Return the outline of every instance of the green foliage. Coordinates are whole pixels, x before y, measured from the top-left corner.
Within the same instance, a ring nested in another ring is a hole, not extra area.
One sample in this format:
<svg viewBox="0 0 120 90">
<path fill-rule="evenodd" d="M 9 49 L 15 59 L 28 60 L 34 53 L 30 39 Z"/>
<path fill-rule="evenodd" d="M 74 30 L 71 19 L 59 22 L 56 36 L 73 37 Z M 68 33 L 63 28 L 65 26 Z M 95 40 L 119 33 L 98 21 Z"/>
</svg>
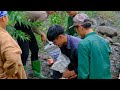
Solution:
<svg viewBox="0 0 120 90">
<path fill-rule="evenodd" d="M 30 36 L 19 30 L 17 30 L 13 27 L 11 26 L 7 26 L 6 29 L 11 35 L 14 39 L 17 39 L 18 37 L 24 41 L 25 40 L 30 40 Z"/>
<path fill-rule="evenodd" d="M 21 11 L 9 11 L 8 14 L 9 21 L 7 26 L 6 29 L 11 35 L 14 39 L 17 39 L 18 37 L 22 39 L 23 40 L 29 40 L 30 39 L 29 35 L 28 35 L 23 32 L 19 30 L 17 30 L 14 28 L 14 24 L 15 26 L 16 22 L 19 22 L 20 26 L 22 22 L 23 23 L 27 26 L 31 24 L 28 22 L 27 21 L 25 13 Z"/>
<path fill-rule="evenodd" d="M 9 14 L 9 23 L 7 24 L 12 25 L 13 24 L 14 25 L 17 21 L 21 26 L 21 22 L 22 23 L 27 26 L 30 25 L 31 27 L 31 23 L 29 22 L 28 22 L 26 13 L 21 11 L 11 11 Z"/>
<path fill-rule="evenodd" d="M 61 24 L 61 22 L 60 18 L 61 18 L 59 14 L 55 13 L 51 15 L 49 19 L 51 20 L 49 20 L 51 25 L 54 24 Z"/>
<path fill-rule="evenodd" d="M 66 27 L 67 23 L 67 13 L 64 11 L 60 11 L 58 12 L 57 12 L 49 16 L 49 19 L 48 17 L 50 24 L 50 26 L 54 24 L 56 24 L 60 25 L 64 27 Z"/>
</svg>

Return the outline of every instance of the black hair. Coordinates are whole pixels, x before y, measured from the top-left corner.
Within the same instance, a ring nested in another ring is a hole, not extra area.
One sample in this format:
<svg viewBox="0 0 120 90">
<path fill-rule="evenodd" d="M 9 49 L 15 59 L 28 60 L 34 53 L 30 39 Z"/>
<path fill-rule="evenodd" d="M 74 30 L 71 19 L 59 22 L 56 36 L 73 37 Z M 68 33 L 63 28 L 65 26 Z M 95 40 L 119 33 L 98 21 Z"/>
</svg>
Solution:
<svg viewBox="0 0 120 90">
<path fill-rule="evenodd" d="M 55 25 L 51 26 L 48 30 L 47 35 L 47 39 L 50 41 L 52 41 L 56 39 L 60 34 L 64 34 L 64 28 L 62 26 L 58 25 Z"/>
<path fill-rule="evenodd" d="M 87 19 L 86 20 L 85 18 L 84 23 L 82 26 L 87 29 L 90 28 L 91 28 L 93 22 L 91 20 Z"/>
</svg>

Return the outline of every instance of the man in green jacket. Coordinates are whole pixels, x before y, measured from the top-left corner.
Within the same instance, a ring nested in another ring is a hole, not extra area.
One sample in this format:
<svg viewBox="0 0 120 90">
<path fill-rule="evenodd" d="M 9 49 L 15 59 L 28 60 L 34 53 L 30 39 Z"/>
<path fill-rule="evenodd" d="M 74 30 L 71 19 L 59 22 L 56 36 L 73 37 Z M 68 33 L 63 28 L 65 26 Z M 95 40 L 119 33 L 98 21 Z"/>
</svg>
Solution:
<svg viewBox="0 0 120 90">
<path fill-rule="evenodd" d="M 73 27 L 69 29 L 70 26 L 73 25 L 73 18 L 77 13 L 78 15 L 78 11 L 66 11 L 69 16 L 68 18 L 68 22 L 66 32 L 68 35 L 73 35 L 71 36 L 75 35 L 74 36 L 78 35 L 75 30 L 74 27 Z"/>
<path fill-rule="evenodd" d="M 111 51 L 109 44 L 104 40 L 105 39 L 95 33 L 91 27 L 92 24 L 89 18 L 86 14 L 80 13 L 82 14 L 77 14 L 73 19 L 74 23 L 73 25 L 75 28 L 77 33 L 83 38 L 84 38 L 82 42 L 80 44 L 79 42 L 78 49 L 78 79 L 111 79 L 110 64 L 110 60 L 109 56 Z"/>
</svg>

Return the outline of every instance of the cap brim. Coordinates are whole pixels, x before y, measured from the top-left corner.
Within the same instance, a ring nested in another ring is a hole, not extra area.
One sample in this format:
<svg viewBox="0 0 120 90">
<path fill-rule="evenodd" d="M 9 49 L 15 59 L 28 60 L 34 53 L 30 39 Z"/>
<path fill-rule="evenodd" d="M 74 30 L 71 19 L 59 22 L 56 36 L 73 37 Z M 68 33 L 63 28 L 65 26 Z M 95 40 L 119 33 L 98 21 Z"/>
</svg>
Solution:
<svg viewBox="0 0 120 90">
<path fill-rule="evenodd" d="M 76 25 L 73 25 L 68 28 L 70 29 Z"/>
</svg>

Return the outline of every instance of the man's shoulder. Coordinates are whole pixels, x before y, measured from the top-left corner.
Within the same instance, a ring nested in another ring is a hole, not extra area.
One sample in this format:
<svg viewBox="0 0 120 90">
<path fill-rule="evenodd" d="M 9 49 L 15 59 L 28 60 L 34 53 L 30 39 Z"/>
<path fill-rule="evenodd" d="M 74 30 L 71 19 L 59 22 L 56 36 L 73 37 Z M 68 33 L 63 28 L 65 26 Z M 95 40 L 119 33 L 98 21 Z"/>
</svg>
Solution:
<svg viewBox="0 0 120 90">
<path fill-rule="evenodd" d="M 92 41 L 87 38 L 84 39 L 78 44 L 84 46 L 88 45 L 88 44 Z"/>
<path fill-rule="evenodd" d="M 74 36 L 69 35 L 68 37 L 70 38 L 68 39 L 70 43 L 72 48 L 78 48 L 78 44 L 83 40 L 79 38 Z"/>
<path fill-rule="evenodd" d="M 11 39 L 12 37 L 8 31 L 2 28 L 0 28 L 0 38 L 3 40 Z"/>
<path fill-rule="evenodd" d="M 95 41 L 101 41 L 101 40 L 106 42 L 104 38 L 96 34 L 97 35 L 92 35 L 88 36 L 82 40 L 80 44 L 84 46 L 88 45 L 94 42 Z"/>
<path fill-rule="evenodd" d="M 0 35 L 1 37 L 7 35 L 7 31 L 5 29 L 1 28 L 0 29 Z"/>
<path fill-rule="evenodd" d="M 89 42 L 98 41 L 102 41 L 100 40 L 105 41 L 105 39 L 101 36 L 97 34 L 93 35 L 91 35 L 85 38 L 85 40 L 88 40 Z"/>
<path fill-rule="evenodd" d="M 68 35 L 71 39 L 69 40 L 74 41 L 75 41 L 79 42 L 83 40 L 81 38 L 70 35 Z"/>
</svg>

